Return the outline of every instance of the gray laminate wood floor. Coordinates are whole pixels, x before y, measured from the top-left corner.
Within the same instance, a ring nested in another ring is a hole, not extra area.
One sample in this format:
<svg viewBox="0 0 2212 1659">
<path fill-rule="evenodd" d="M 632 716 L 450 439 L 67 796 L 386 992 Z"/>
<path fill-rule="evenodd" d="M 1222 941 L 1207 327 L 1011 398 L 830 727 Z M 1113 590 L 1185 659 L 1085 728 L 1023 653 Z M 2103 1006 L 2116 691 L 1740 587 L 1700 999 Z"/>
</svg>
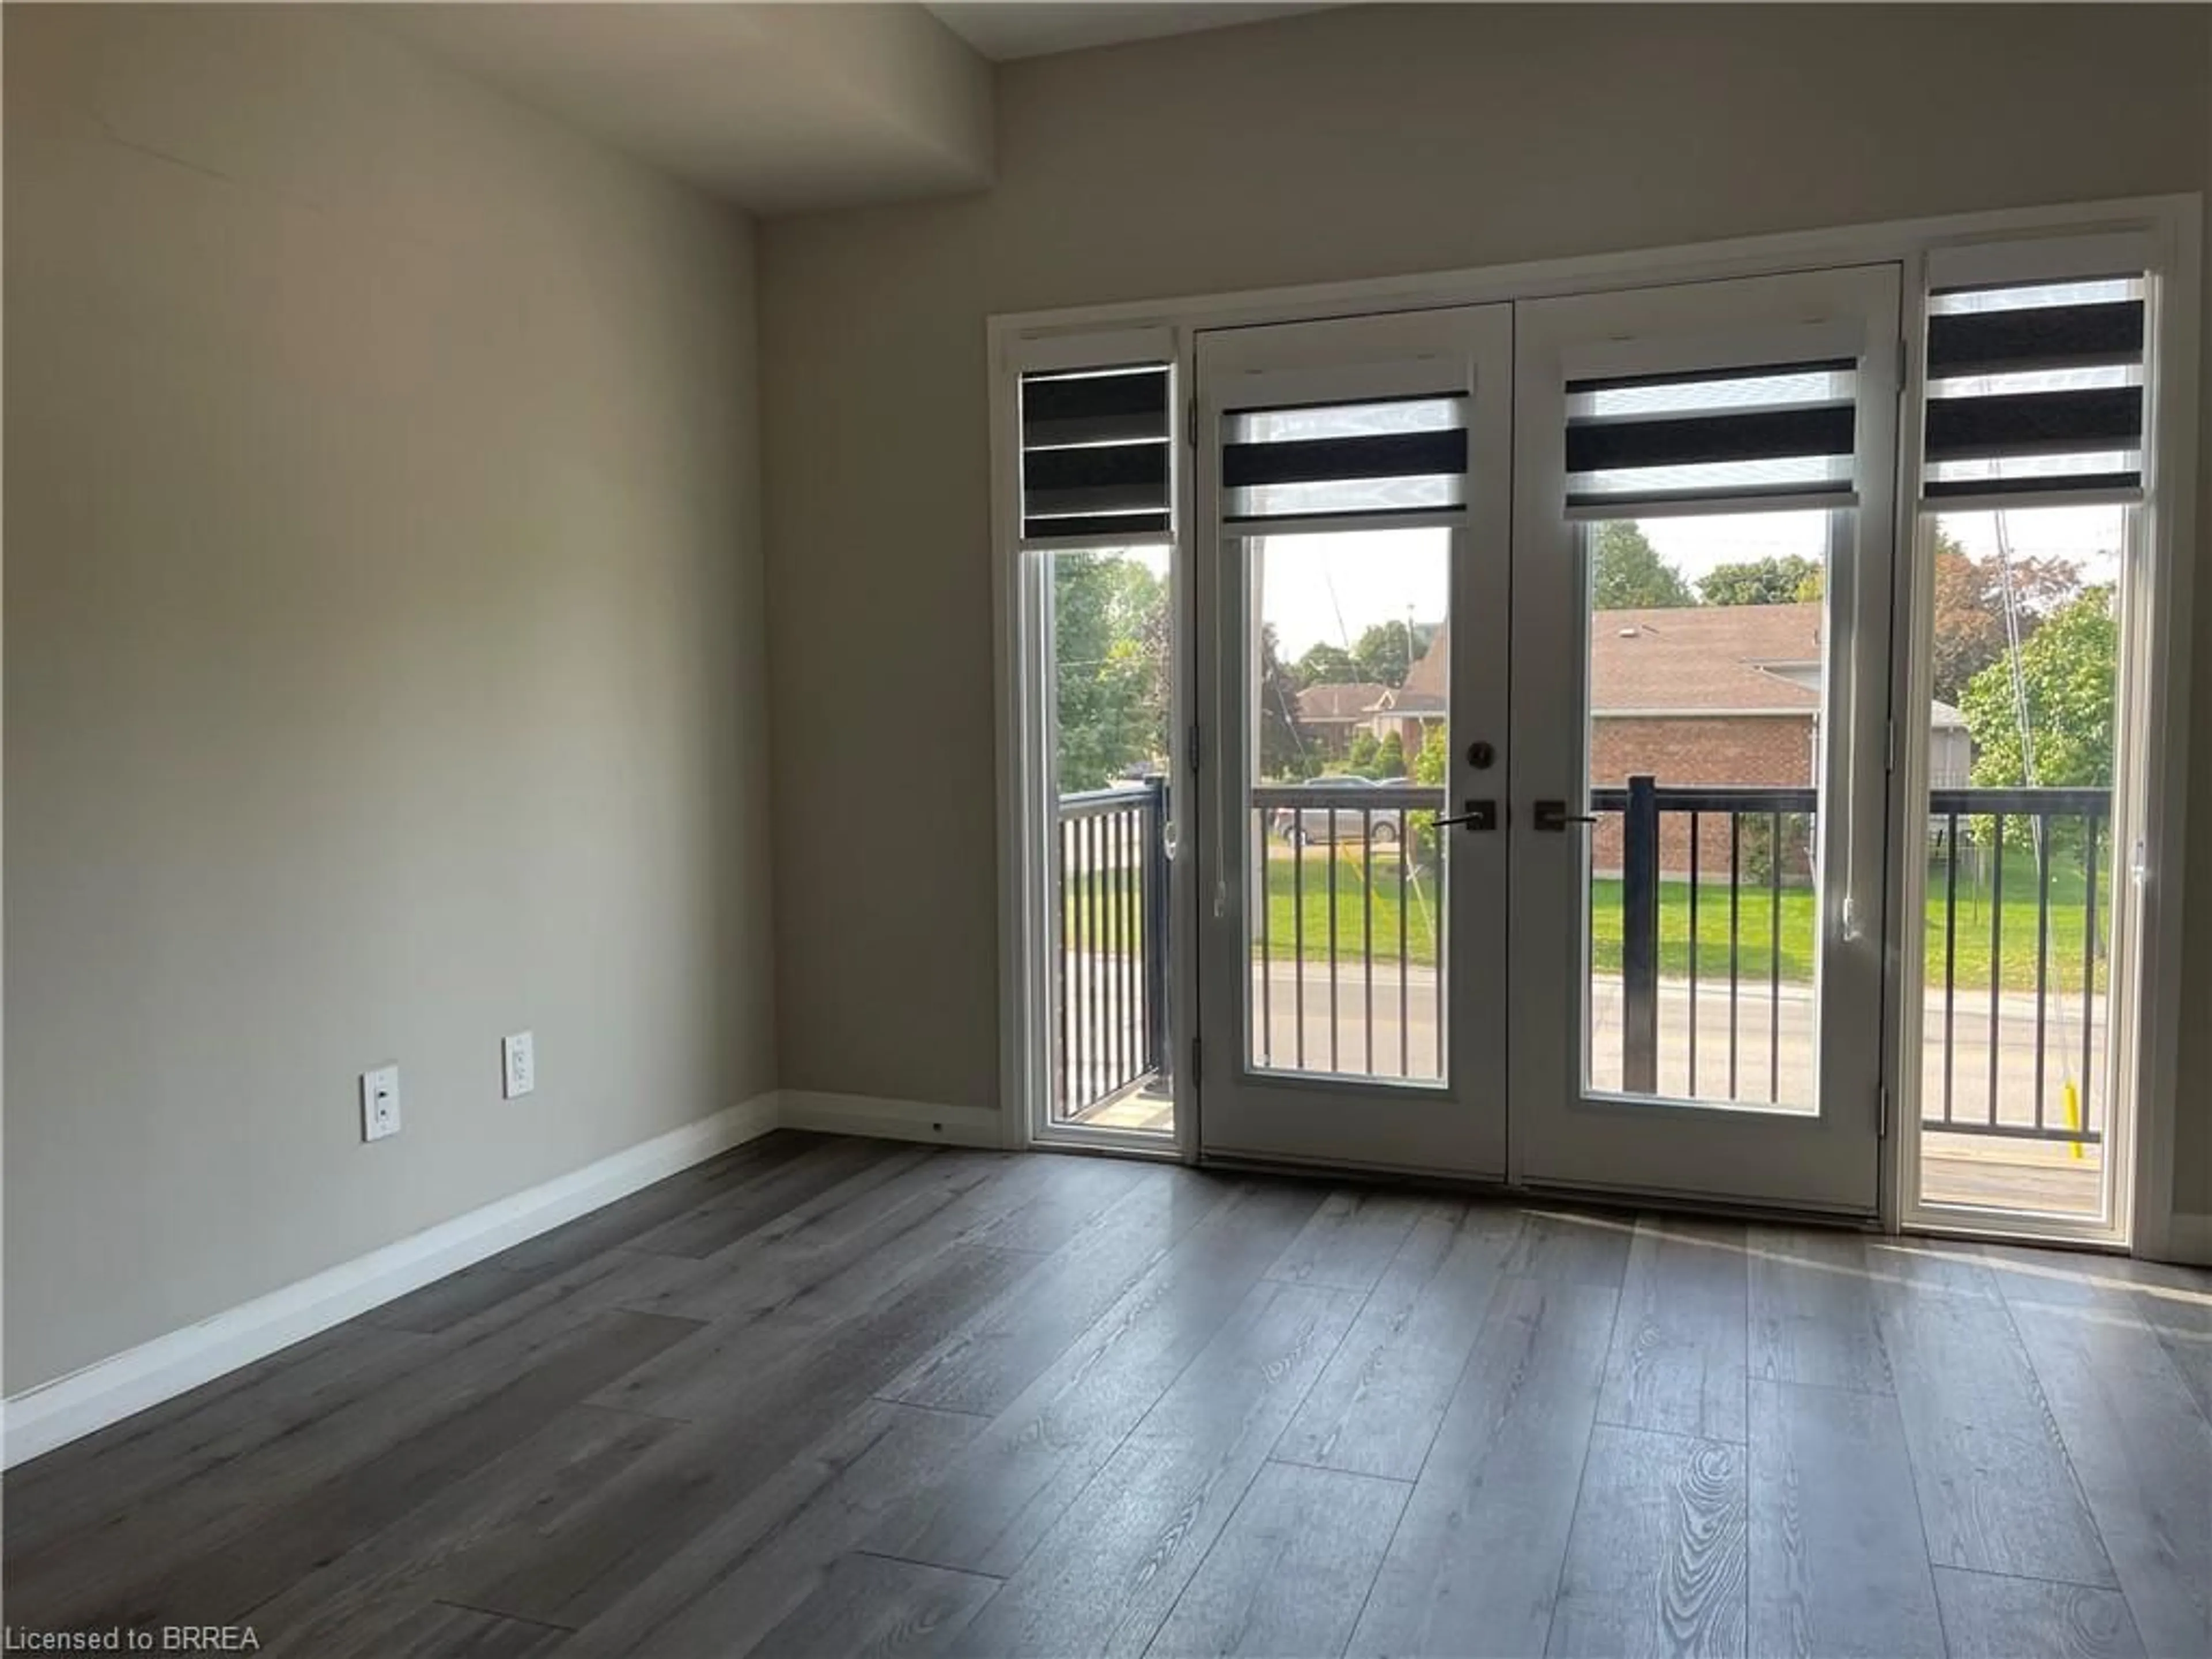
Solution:
<svg viewBox="0 0 2212 1659">
<path fill-rule="evenodd" d="M 12 1631 L 250 1624 L 264 1652 L 312 1656 L 1152 1655 L 2204 1655 L 2212 1646 L 2212 1277 L 2115 1260 L 1500 1203 L 1080 1158 L 1003 1156 L 781 1132 L 10 1474 L 4 1481 L 6 1616 Z"/>
</svg>

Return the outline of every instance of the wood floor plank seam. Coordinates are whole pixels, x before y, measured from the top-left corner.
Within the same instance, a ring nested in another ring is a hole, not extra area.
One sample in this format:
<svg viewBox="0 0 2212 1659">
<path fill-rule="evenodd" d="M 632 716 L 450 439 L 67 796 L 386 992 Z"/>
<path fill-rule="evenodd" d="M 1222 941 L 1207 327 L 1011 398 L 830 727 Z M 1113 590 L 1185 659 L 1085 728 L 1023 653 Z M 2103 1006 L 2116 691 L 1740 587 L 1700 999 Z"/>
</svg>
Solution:
<svg viewBox="0 0 2212 1659">
<path fill-rule="evenodd" d="M 378 1460 L 361 1447 L 346 1448 L 344 1437 L 358 1418 L 383 1414 L 380 1431 L 407 1446 L 483 1406 L 544 1364 L 559 1363 L 581 1344 L 592 1317 L 550 1332 L 540 1329 L 537 1312 L 447 1349 L 404 1381 L 421 1389 L 426 1378 L 438 1390 L 427 1406 L 376 1397 L 349 1399 L 337 1413 L 295 1425 L 281 1443 L 255 1448 L 239 1466 L 208 1470 L 169 1489 L 172 1513 L 163 1516 L 155 1504 L 136 1504 L 75 1541 L 111 1543 L 111 1529 L 121 1537 L 119 1573 L 139 1583 L 156 1576 L 142 1554 L 148 1551 L 175 1567 L 179 1522 L 204 1553 L 223 1549 L 261 1523 L 242 1490 L 228 1507 L 220 1501 L 225 1480 L 234 1486 L 253 1470 L 276 1473 L 268 1467 L 288 1449 L 300 1458 L 302 1445 L 316 1446 L 271 1493 L 260 1494 L 264 1509 L 300 1503 L 371 1467 Z M 62 1584 L 41 1583 L 40 1595 L 83 1595 L 89 1587 L 70 1588 L 65 1534 L 28 1552 L 12 1551 L 8 1559 L 9 1594 L 19 1598 L 27 1565 L 35 1575 L 50 1562 L 64 1573 Z M 488 1355 L 499 1361 L 489 1375 L 471 1376 L 470 1367 L 482 1367 Z"/>
<path fill-rule="evenodd" d="M 636 1418 L 681 1426 L 694 1426 L 701 1420 L 695 1417 L 656 1411 L 634 1405 L 608 1403 L 595 1397 L 591 1402 L 594 1409 L 607 1411 Z M 623 1380 L 617 1378 L 617 1384 Z"/>
<path fill-rule="evenodd" d="M 1587 1489 L 1595 1417 L 1595 1408 L 1592 1414 L 1593 1432 L 1585 1435 L 1577 1473 L 1575 1496 L 1570 1509 L 1566 1545 L 1562 1548 L 1550 1596 L 1550 1601 L 1544 1640 L 1539 1651 L 1548 1654 L 1570 1564 L 1574 1525 L 1579 1521 Z M 1617 1298 L 1607 1345 L 1608 1353 L 1613 1341 L 1618 1340 L 1621 1309 Z"/>
<path fill-rule="evenodd" d="M 2126 1597 L 2118 1590 L 1940 1566 L 1933 1571 L 1952 1659 L 2151 1659 Z M 2193 1644 L 2190 1649 L 2159 1651 L 2158 1659 L 2192 1659 L 2203 1649 Z"/>
<path fill-rule="evenodd" d="M 2091 1511 L 2142 1641 L 2149 1652 L 2212 1653 L 2212 1424 L 2171 1347 L 2150 1326 L 2143 1303 L 2127 1296 L 2115 1310 L 2109 1287 L 2097 1286 L 2075 1299 L 2072 1291 L 2014 1297 L 2014 1318 L 2084 1488 Z"/>
<path fill-rule="evenodd" d="M 1748 1380 L 1753 1382 L 1765 1382 L 1830 1395 L 1844 1395 L 1869 1400 L 1893 1400 L 1896 1396 L 1891 1391 L 1854 1388 L 1844 1384 L 1754 1376 Z"/>
<path fill-rule="evenodd" d="M 1942 1659 L 1943 1651 L 1929 1553 L 1914 1486 L 1899 1410 L 1894 1397 L 1845 1389 L 1826 1389 L 1761 1379 L 1753 1386 L 1747 1474 L 1749 1521 L 1747 1555 L 1750 1648 L 1753 1654 L 1835 1652 L 1885 1656 L 1885 1659 Z"/>
<path fill-rule="evenodd" d="M 934 1566 L 932 1563 L 916 1561 L 881 1547 L 865 1546 L 855 1546 L 847 1553 L 897 1562 L 905 1565 L 921 1566 Z M 964 1570 L 939 1569 L 945 1571 L 961 1571 L 969 1577 L 990 1579 L 1003 1584 L 1008 1576 Z"/>
<path fill-rule="evenodd" d="M 1992 1267 L 1991 1275 L 1996 1289 L 1996 1303 L 2026 1365 L 2037 1404 L 2051 1438 L 2057 1449 L 2076 1498 L 2102 1551 L 2111 1580 L 2109 1583 L 2090 1584 L 2057 1577 L 2035 1576 L 2036 1581 L 2089 1589 L 2119 1589 L 2118 1559 L 2105 1534 L 2105 1527 L 2081 1475 L 2059 1419 L 2052 1409 L 2045 1381 L 2035 1363 L 2033 1351 L 2017 1320 L 2012 1300 L 2005 1293 L 2003 1275 Z M 1984 1576 L 2028 1578 L 2030 1575 L 1988 1573 Z"/>
<path fill-rule="evenodd" d="M 197 1623 L 247 1611 L 272 1658 L 761 1659 L 833 1651 L 1189 1659 L 1195 1655 L 1449 1656 L 1641 1648 L 1983 1659 L 2051 1648 L 2108 1659 L 2207 1651 L 2212 1416 L 2212 1274 L 1917 1240 L 1876 1250 L 1852 1234 L 1217 1172 L 814 1136 L 775 1140 L 654 1186 L 4 1477 L 10 1621 L 141 1612 Z"/>
<path fill-rule="evenodd" d="M 868 1397 L 880 1404 L 901 1406 L 908 1409 L 933 1413 L 938 1414 L 988 1421 L 992 1419 L 992 1413 L 964 1411 L 957 1408 L 915 1401 L 877 1392 Z"/>
<path fill-rule="evenodd" d="M 1295 1459 L 1271 1454 L 1264 1462 L 1286 1468 L 1309 1470 L 1317 1474 L 1354 1474 L 1360 1479 L 1388 1481 L 1392 1484 L 1410 1488 L 1418 1483 L 1414 1479 L 1337 1469 Z"/>
<path fill-rule="evenodd" d="M 575 1627 L 550 1621 L 475 1607 L 465 1601 L 449 1596 L 429 1597 L 430 1605 L 447 1607 L 573 1636 Z"/>
<path fill-rule="evenodd" d="M 1951 1628 L 1951 1614 L 1945 1609 L 1942 1597 L 1939 1592 L 1936 1597 L 1938 1634 L 1942 1643 L 1945 1659 L 1950 1659 L 1960 1650 L 1958 1644 L 1954 1641 Z M 1931 1585 L 1935 1571 L 1931 1556 L 1930 1571 Z"/>
<path fill-rule="evenodd" d="M 1446 1388 L 1442 1390 L 1440 1406 L 1429 1424 L 1427 1433 L 1423 1437 L 1420 1455 L 1415 1463 L 1410 1482 L 1418 1486 L 1443 1425 L 1450 1401 L 1456 1394 L 1474 1361 L 1476 1342 L 1510 1276 L 1500 1270 L 1494 1273 L 1479 1310 L 1474 1311 L 1471 1323 L 1474 1334 Z M 1381 1291 L 1381 1280 L 1361 1310 L 1362 1316 Z M 1508 1244 L 1500 1261 L 1509 1260 L 1515 1244 Z M 1437 1270 L 1441 1273 L 1450 1259 L 1449 1251 Z M 1414 1310 L 1418 1310 L 1419 1300 L 1417 1297 Z M 1467 1218 L 1467 1212 L 1462 1212 L 1462 1223 Z"/>
<path fill-rule="evenodd" d="M 341 1553 L 407 1520 L 434 1500 L 447 1485 L 490 1462 L 501 1435 L 516 1445 L 536 1430 L 515 1432 L 536 1414 L 549 1421 L 561 1406 L 573 1404 L 598 1376 L 624 1373 L 681 1336 L 663 1328 L 690 1323 L 650 1316 L 601 1316 L 552 1357 L 422 1425 L 399 1449 L 363 1457 L 264 1514 L 246 1513 L 244 1525 L 165 1564 L 141 1568 L 121 1585 L 100 1590 L 97 1600 L 75 1604 L 69 1617 L 111 1617 L 116 1624 L 195 1623 L 192 1597 L 206 1598 L 216 1622 L 241 1622 L 321 1562 L 300 1563 L 287 1557 L 326 1547 L 318 1537 L 334 1531 L 352 1535 L 332 1552 Z M 462 1462 L 457 1477 L 426 1462 L 422 1448 L 449 1441 Z M 381 1521 L 368 1521 L 377 1510 L 361 1489 L 375 1493 L 378 1480 L 393 1483 Z M 519 1402 L 512 1421 L 502 1421 L 500 1407 Z M 601 1370 L 601 1346 L 619 1369 Z M 588 1341 L 596 1326 L 605 1328 L 603 1343 Z"/>
<path fill-rule="evenodd" d="M 1310 1219 L 1319 1197 L 1306 1189 L 1239 1180 L 1226 1183 L 1224 1198 L 1092 1322 L 1089 1331 L 1036 1375 L 993 1421 L 945 1492 L 910 1506 L 886 1524 L 908 1549 L 953 1569 L 1017 1571 L 1100 1471 L 1127 1446 L 1139 1425 L 1204 1351 L 1211 1328 L 1174 1317 L 1178 1304 L 1216 1324 L 1240 1305 L 1286 1241 Z M 1072 1412 L 1074 1418 L 1054 1429 L 1054 1414 Z M 947 1517 L 947 1504 L 969 1511 Z"/>
<path fill-rule="evenodd" d="M 1382 1574 L 1379 1569 L 1370 1578 L 1367 1587 L 1351 1626 L 1352 1634 L 1333 1659 L 1340 1659 L 1342 1654 L 1348 1651 L 1352 1642 L 1366 1621 L 1376 1589 L 1382 1583 Z M 1411 1505 L 1410 1492 L 1408 1502 L 1401 1507 L 1385 1539 L 1382 1559 L 1387 1562 L 1395 1547 Z"/>
<path fill-rule="evenodd" d="M 2109 1594 L 2121 1594 L 2111 1584 L 2085 1583 L 2081 1580 L 2040 1575 L 2003 1571 L 1983 1567 L 1959 1566 L 1946 1563 L 1931 1563 L 1942 1571 L 1967 1577 L 2063 1589 L 2088 1590 Z"/>
<path fill-rule="evenodd" d="M 1909 1439 L 1907 1444 L 1908 1474 L 1905 1482 L 1917 1522 L 1922 1558 L 1927 1565 L 1931 1589 L 1934 1583 L 1935 1556 L 1925 1504 L 1919 1492 L 1919 1484 L 1910 1470 Z M 1944 1624 L 1942 1600 L 1939 1594 L 1936 1598 L 1938 1628 L 1947 1656 L 1953 1650 L 1948 1627 Z M 1903 1432 L 1901 1401 L 1898 1407 L 1899 1430 Z"/>
<path fill-rule="evenodd" d="M 1749 1443 L 1747 1437 L 1698 1434 L 1692 1431 L 1624 1421 L 1619 1419 L 1600 1415 L 1593 1419 L 1594 1426 L 1628 1430 L 1638 1433 L 1656 1435 L 1663 1438 L 1718 1443 L 1745 1448 Z M 1883 1396 L 1869 1395 L 1862 1397 L 1880 1399 Z"/>
<path fill-rule="evenodd" d="M 1340 1530 L 1327 1540 L 1328 1562 L 1296 1560 L 1297 1540 L 1261 1523 L 1257 1541 L 1267 1549 L 1266 1571 L 1239 1571 L 1234 1556 L 1247 1542 L 1241 1523 L 1255 1504 L 1254 1492 L 1270 1468 L 1300 1471 L 1299 1480 L 1370 1488 L 1380 1486 L 1396 1493 L 1389 1531 L 1394 1534 L 1411 1488 L 1389 1478 L 1268 1461 L 1262 1465 L 1226 1522 L 1171 1603 L 1145 1648 L 1146 1659 L 1213 1659 L 1226 1654 L 1255 1656 L 1255 1659 L 1276 1659 L 1287 1645 L 1279 1638 L 1255 1644 L 1249 1637 L 1255 1607 L 1265 1632 L 1268 1617 L 1287 1606 L 1297 1607 L 1297 1652 L 1334 1659 L 1352 1637 L 1372 1589 L 1389 1538 L 1386 1534 L 1359 1583 L 1359 1605 L 1339 1622 L 1342 1638 L 1334 1644 L 1321 1644 L 1312 1628 L 1319 1608 L 1299 1599 L 1346 1564 L 1346 1543 Z M 1217 1594 L 1225 1587 L 1243 1607 L 1235 1624 L 1236 1643 L 1224 1642 L 1219 1627 L 1206 1632 L 1205 1594 Z M 1187 1607 L 1205 1640 L 1169 1643 L 1170 1634 L 1178 1632 Z M 1285 1569 L 1284 1551 L 1292 1553 L 1291 1571 Z M 1277 1516 L 1277 1528 L 1291 1517 Z"/>
<path fill-rule="evenodd" d="M 1140 1655 L 1162 1630 L 1176 1601 L 1194 1576 L 1266 1465 L 1267 1454 L 1348 1331 L 1364 1298 L 1360 1293 L 1271 1280 L 1261 1275 L 1237 1311 L 1158 1399 L 1108 1462 L 1098 1467 L 997 1596 L 975 1615 L 980 1655 L 1033 1651 L 1040 1622 L 1053 1629 L 1056 1650 L 1091 1650 L 1091 1643 L 1070 1641 L 1058 1618 L 1043 1619 L 1037 1598 L 1066 1593 L 1106 1652 Z M 1142 1542 L 1145 1547 L 1117 1601 L 1085 1592 L 1113 1580 L 1116 1559 Z M 1127 1536 L 1157 1523 L 1148 1543 Z M 1183 1560 L 1177 1555 L 1195 1537 L 1195 1553 Z M 1178 1455 L 1194 1465 L 1187 1472 L 1176 1467 Z M 1261 1361 L 1248 1376 L 1246 1360 Z"/>
<path fill-rule="evenodd" d="M 1352 1636 L 1352 1650 L 1361 1656 L 1486 1654 L 1517 1659 L 1544 1648 L 1594 1431 L 1592 1420 L 1617 1310 L 1617 1291 L 1569 1275 L 1503 1279 L 1437 1439 L 1392 1536 Z"/>
<path fill-rule="evenodd" d="M 2036 1578 L 2118 1587 L 2112 1559 L 2025 1345 L 1987 1263 L 1974 1249 L 1915 1247 L 1895 1251 L 1904 1271 L 1879 1288 L 1877 1304 L 1883 1339 L 1889 1352 L 1933 1565 L 1992 1566 Z"/>
</svg>

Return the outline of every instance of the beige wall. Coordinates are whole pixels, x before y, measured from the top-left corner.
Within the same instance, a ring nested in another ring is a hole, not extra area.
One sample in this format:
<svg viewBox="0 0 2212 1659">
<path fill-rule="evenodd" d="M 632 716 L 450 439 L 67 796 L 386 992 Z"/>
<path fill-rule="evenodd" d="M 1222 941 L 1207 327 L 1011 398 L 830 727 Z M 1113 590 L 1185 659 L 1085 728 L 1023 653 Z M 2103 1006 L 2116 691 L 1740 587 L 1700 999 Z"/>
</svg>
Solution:
<svg viewBox="0 0 2212 1659">
<path fill-rule="evenodd" d="M 763 381 L 774 693 L 815 740 L 779 745 L 775 757 L 781 1080 L 785 1085 L 978 1105 L 997 1099 L 992 588 L 987 518 L 985 319 L 989 313 L 1540 258 L 1921 215 L 2204 187 L 2209 16 L 2201 8 L 2027 7 L 2008 10 L 1997 56 L 1988 9 L 1358 8 L 1009 66 L 1000 72 L 1000 185 L 972 199 L 775 222 L 763 230 Z M 2212 673 L 2195 686 L 2199 825 L 2212 817 Z M 2196 884 L 2193 1006 L 2212 996 L 2212 875 Z M 2197 640 L 2212 642 L 2210 602 L 2198 607 Z"/>
<path fill-rule="evenodd" d="M 6 1389 L 11 1393 L 752 1096 L 774 1084 L 762 587 L 756 489 L 751 234 L 746 223 L 326 13 L 9 6 L 5 14 Z M 386 1058 L 403 1064 L 405 1133 L 371 1148 L 358 1141 L 354 1073 Z M 498 1037 L 526 1026 L 538 1035 L 539 1089 L 524 1102 L 498 1100 Z"/>
<path fill-rule="evenodd" d="M 2179 1067 L 2174 1183 L 2174 1207 L 2200 1239 L 2212 1241 L 2212 860 L 2201 855 L 2185 878 L 2186 939 L 2181 1018 L 2183 1045 Z M 2200 556 L 2195 574 L 2191 683 L 2192 727 L 2189 831 L 2193 847 L 2212 847 L 2212 556 Z M 2198 459 L 2200 489 L 2197 539 L 2200 548 L 2212 548 L 2212 217 L 2208 216 L 2203 254 L 2202 359 Z M 2204 120 L 2208 179 L 2212 181 L 2212 104 L 2207 106 Z"/>
</svg>

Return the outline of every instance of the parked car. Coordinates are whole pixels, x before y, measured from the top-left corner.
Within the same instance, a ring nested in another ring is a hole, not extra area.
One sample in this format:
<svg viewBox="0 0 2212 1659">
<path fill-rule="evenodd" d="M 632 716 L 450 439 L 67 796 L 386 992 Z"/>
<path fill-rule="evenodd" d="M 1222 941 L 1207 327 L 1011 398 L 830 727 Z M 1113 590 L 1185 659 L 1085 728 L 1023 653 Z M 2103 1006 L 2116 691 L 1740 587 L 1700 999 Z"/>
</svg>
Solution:
<svg viewBox="0 0 2212 1659">
<path fill-rule="evenodd" d="M 1400 823 L 1395 808 L 1377 807 L 1374 817 L 1364 817 L 1359 795 L 1382 787 L 1375 781 L 1350 774 L 1316 777 L 1303 787 L 1342 791 L 1346 798 L 1340 808 L 1316 805 L 1277 808 L 1272 821 L 1272 831 L 1294 846 L 1361 842 L 1363 836 L 1374 845 L 1394 845 L 1399 840 Z"/>
</svg>

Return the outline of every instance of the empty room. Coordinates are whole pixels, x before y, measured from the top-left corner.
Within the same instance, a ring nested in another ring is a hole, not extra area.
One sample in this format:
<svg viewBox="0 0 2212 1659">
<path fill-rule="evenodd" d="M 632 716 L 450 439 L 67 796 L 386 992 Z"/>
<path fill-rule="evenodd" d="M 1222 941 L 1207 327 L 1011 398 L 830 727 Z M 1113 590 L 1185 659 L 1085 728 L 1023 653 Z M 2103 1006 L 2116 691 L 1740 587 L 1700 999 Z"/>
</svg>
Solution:
<svg viewBox="0 0 2212 1659">
<path fill-rule="evenodd" d="M 2206 1659 L 2212 1655 L 2212 665 L 2211 7 L 2194 4 L 18 3 L 0 4 L 0 1644 L 14 1654 L 263 1652 L 304 1659 L 744 1659 L 744 1656 Z"/>
</svg>

